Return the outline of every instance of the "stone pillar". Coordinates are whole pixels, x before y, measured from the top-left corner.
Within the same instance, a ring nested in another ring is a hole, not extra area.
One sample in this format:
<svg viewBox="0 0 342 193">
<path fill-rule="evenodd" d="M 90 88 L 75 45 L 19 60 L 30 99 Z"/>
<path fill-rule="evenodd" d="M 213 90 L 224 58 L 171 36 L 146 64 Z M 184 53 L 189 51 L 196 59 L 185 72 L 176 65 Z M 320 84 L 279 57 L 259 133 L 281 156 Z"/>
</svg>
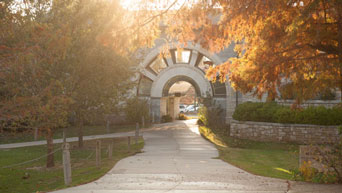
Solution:
<svg viewBox="0 0 342 193">
<path fill-rule="evenodd" d="M 230 124 L 231 120 L 233 119 L 232 116 L 235 110 L 236 106 L 236 93 L 234 89 L 230 86 L 229 82 L 225 84 L 227 85 L 226 89 L 227 93 L 226 96 L 226 123 L 229 124 Z"/>
<path fill-rule="evenodd" d="M 173 61 L 171 57 L 167 57 L 166 59 L 169 66 L 173 66 L 174 65 Z"/>
<path fill-rule="evenodd" d="M 180 97 L 175 97 L 174 100 L 174 113 L 176 114 L 174 114 L 176 118 L 179 116 L 179 109 Z"/>
<path fill-rule="evenodd" d="M 174 97 L 168 97 L 168 103 L 167 101 L 168 109 L 167 107 L 168 111 L 167 114 L 168 114 L 172 117 L 173 121 L 175 118 L 175 114 L 174 107 L 175 109 L 174 104 Z"/>
<path fill-rule="evenodd" d="M 160 98 L 160 106 L 159 110 L 160 116 L 161 118 L 163 115 L 167 115 L 168 114 L 167 103 L 168 98 L 166 97 L 162 97 L 164 98 Z"/>
<path fill-rule="evenodd" d="M 161 107 L 161 98 L 154 97 L 156 98 L 151 98 L 151 104 L 150 108 L 151 106 L 151 111 L 154 116 L 154 122 L 159 123 L 161 120 L 161 113 L 160 115 Z"/>
<path fill-rule="evenodd" d="M 192 66 L 195 66 L 196 62 L 197 59 L 199 54 L 198 51 L 194 50 L 193 49 L 191 59 L 189 64 Z"/>
<path fill-rule="evenodd" d="M 155 115 L 153 111 L 151 111 L 151 120 L 152 124 L 155 123 Z"/>
<path fill-rule="evenodd" d="M 213 97 L 212 100 L 213 100 L 212 102 L 216 105 L 214 106 L 218 107 L 223 110 L 222 115 L 221 113 L 220 119 L 221 121 L 226 122 L 227 106 L 228 102 L 226 101 L 227 99 L 227 97 Z"/>
</svg>

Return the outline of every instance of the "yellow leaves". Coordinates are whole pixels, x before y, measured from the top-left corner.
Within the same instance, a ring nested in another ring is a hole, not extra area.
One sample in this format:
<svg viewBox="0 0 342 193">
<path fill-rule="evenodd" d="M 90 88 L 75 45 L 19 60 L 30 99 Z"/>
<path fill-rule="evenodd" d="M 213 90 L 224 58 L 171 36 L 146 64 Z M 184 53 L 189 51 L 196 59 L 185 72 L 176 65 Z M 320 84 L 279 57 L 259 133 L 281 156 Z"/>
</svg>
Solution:
<svg viewBox="0 0 342 193">
<path fill-rule="evenodd" d="M 315 13 L 313 13 L 312 16 L 313 19 L 316 20 L 318 19 L 318 15 Z"/>
<path fill-rule="evenodd" d="M 206 73 L 206 78 L 214 82 L 216 81 L 216 77 L 218 70 L 217 68 L 212 68 L 214 67 L 210 66 Z"/>
<path fill-rule="evenodd" d="M 315 78 L 316 73 L 314 72 L 310 72 L 312 73 L 307 73 L 303 74 L 304 79 L 306 80 L 310 80 Z"/>
<path fill-rule="evenodd" d="M 199 129 L 199 131 L 201 134 L 202 135 L 216 145 L 222 147 L 227 147 L 227 146 L 224 141 L 223 141 L 214 133 L 208 128 L 204 126 L 200 126 Z"/>
<path fill-rule="evenodd" d="M 312 162 L 310 161 L 304 161 L 302 165 L 300 166 L 299 170 L 303 176 L 305 181 L 311 181 L 315 174 L 315 170 L 312 166 Z"/>
<path fill-rule="evenodd" d="M 160 58 L 164 57 L 167 58 L 171 58 L 170 48 L 169 44 L 165 43 L 160 49 L 159 56 Z"/>
<path fill-rule="evenodd" d="M 276 170 L 284 172 L 292 175 L 293 173 L 288 170 L 281 168 L 273 168 Z"/>
<path fill-rule="evenodd" d="M 235 44 L 234 51 L 240 54 L 241 53 L 242 53 L 244 49 L 244 45 L 242 44 Z"/>
</svg>

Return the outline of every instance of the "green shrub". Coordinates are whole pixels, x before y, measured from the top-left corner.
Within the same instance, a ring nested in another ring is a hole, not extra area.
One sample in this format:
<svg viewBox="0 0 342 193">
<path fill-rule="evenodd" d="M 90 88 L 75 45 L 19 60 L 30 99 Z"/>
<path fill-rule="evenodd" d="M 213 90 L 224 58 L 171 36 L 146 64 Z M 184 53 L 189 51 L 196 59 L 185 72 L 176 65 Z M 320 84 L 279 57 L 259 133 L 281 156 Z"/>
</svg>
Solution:
<svg viewBox="0 0 342 193">
<path fill-rule="evenodd" d="M 161 118 L 161 122 L 163 123 L 172 122 L 173 120 L 171 116 L 169 115 L 163 115 Z"/>
<path fill-rule="evenodd" d="M 331 89 L 327 89 L 323 91 L 318 95 L 320 96 L 318 96 L 320 100 L 335 100 L 336 98 L 336 96 L 335 91 L 334 93 Z"/>
<path fill-rule="evenodd" d="M 340 105 L 336 106 L 332 108 L 327 108 L 323 106 L 313 107 L 309 107 L 305 109 L 291 109 L 290 107 L 286 106 L 279 105 L 273 102 L 269 103 L 252 102 L 248 102 L 238 105 L 233 115 L 234 120 L 245 121 L 267 122 L 286 123 L 306 124 L 325 125 L 342 125 L 342 106 Z"/>
<path fill-rule="evenodd" d="M 248 102 L 238 105 L 238 106 L 235 110 L 234 115 L 233 113 L 233 118 L 237 120 L 246 121 L 253 121 L 256 114 L 256 110 L 262 107 L 263 103 L 259 103 Z"/>
<path fill-rule="evenodd" d="M 127 121 L 131 123 L 140 123 L 142 122 L 142 118 L 143 116 L 145 120 L 145 124 L 146 124 L 150 123 L 149 108 L 148 101 L 143 99 L 140 99 L 136 97 L 135 98 L 131 98 L 126 101 L 126 105 L 124 109 L 126 116 Z"/>
<path fill-rule="evenodd" d="M 274 115 L 273 119 L 269 121 L 265 121 L 267 122 L 271 122 L 284 123 L 292 123 L 293 118 L 292 117 L 292 113 L 291 109 L 287 108 L 282 108 L 278 110 L 277 110 L 275 114 Z"/>
<path fill-rule="evenodd" d="M 240 104 L 236 109 L 233 115 L 233 118 L 237 120 L 252 121 L 264 122 L 275 121 L 274 119 L 275 119 L 274 115 L 278 109 L 280 107 L 274 102 L 269 103 L 253 102 L 245 102 L 247 103 Z"/>
<path fill-rule="evenodd" d="M 225 116 L 221 115 L 224 113 L 222 109 L 220 107 L 212 106 L 210 107 L 202 106 L 199 110 L 198 114 L 199 118 L 198 124 L 200 125 L 201 124 L 208 127 L 215 129 L 216 128 L 224 127 L 225 125 L 223 117 Z"/>
<path fill-rule="evenodd" d="M 178 117 L 179 120 L 188 120 L 188 118 L 185 114 L 181 113 L 180 113 Z"/>
<path fill-rule="evenodd" d="M 201 119 L 198 119 L 197 121 L 197 125 L 202 126 L 204 126 L 204 124 Z"/>
<path fill-rule="evenodd" d="M 342 115 L 342 104 L 339 105 L 332 108 L 332 113 L 330 113 L 331 115 L 330 114 L 330 119 L 332 119 L 333 125 L 341 125 Z"/>
<path fill-rule="evenodd" d="M 208 124 L 208 116 L 207 107 L 203 106 L 199 108 L 198 115 L 198 120 L 199 120 L 198 122 L 199 124 L 207 126 Z"/>
<path fill-rule="evenodd" d="M 268 120 L 273 120 L 274 115 L 278 109 L 278 107 L 277 103 L 273 102 L 269 102 L 271 103 L 265 103 L 261 106 L 262 107 L 258 109 L 257 108 L 254 116 L 257 121 L 264 122 L 266 122 Z"/>
</svg>

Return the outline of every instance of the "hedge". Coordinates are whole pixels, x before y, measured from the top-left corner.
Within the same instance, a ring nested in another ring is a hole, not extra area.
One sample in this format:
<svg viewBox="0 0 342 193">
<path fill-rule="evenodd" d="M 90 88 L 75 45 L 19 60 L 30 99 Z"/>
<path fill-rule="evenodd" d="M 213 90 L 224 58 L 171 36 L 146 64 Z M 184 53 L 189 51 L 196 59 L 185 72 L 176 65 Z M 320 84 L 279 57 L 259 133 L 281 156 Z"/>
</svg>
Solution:
<svg viewBox="0 0 342 193">
<path fill-rule="evenodd" d="M 304 109 L 292 109 L 288 106 L 280 105 L 274 102 L 263 103 L 259 102 L 248 102 L 238 105 L 233 115 L 233 119 L 240 121 L 270 122 L 277 123 L 309 124 L 320 125 L 342 125 L 342 103 L 332 108 L 327 108 L 323 106 L 319 106 L 315 107 L 314 106 L 308 107 Z"/>
<path fill-rule="evenodd" d="M 173 118 L 169 115 L 163 115 L 161 118 L 161 122 L 163 123 L 172 122 L 173 120 Z"/>
</svg>

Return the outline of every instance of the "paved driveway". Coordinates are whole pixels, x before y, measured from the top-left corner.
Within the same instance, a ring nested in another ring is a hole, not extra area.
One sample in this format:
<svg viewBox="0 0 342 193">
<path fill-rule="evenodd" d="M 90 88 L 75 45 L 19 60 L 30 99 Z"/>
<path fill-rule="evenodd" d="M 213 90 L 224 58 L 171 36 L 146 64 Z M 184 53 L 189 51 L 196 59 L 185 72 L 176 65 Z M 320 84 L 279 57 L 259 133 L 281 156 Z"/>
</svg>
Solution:
<svg viewBox="0 0 342 193">
<path fill-rule="evenodd" d="M 216 159 L 218 152 L 214 146 L 199 135 L 194 120 L 157 125 L 153 128 L 143 133 L 145 141 L 144 153 L 138 154 L 134 156 L 126 158 L 118 162 L 113 169 L 100 179 L 91 183 L 55 192 L 58 193 L 162 193 L 166 192 L 173 193 L 242 193 L 282 193 L 286 192 L 293 193 L 307 193 L 311 192 L 328 193 L 342 193 L 342 186 L 334 185 L 320 185 L 304 183 L 289 182 L 282 180 L 263 177 L 253 175 L 220 160 Z"/>
</svg>

